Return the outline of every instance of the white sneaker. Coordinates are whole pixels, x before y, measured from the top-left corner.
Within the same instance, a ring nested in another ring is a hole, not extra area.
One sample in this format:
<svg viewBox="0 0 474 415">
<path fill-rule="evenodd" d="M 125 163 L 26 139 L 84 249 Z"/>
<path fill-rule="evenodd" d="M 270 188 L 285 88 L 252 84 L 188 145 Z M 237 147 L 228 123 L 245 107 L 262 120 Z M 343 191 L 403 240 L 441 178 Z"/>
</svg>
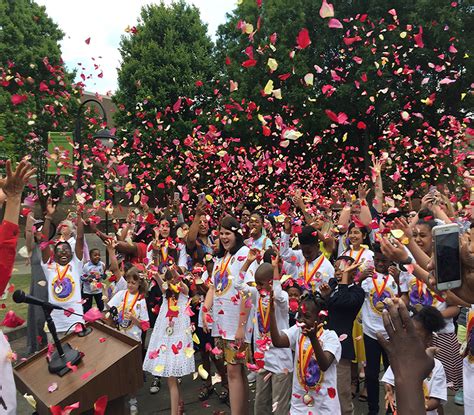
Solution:
<svg viewBox="0 0 474 415">
<path fill-rule="evenodd" d="M 161 384 L 160 379 L 159 377 L 154 377 L 154 378 L 150 387 L 150 394 L 155 394 L 159 392 Z"/>
<path fill-rule="evenodd" d="M 249 373 L 247 377 L 248 381 L 248 383 L 255 383 L 256 381 L 256 376 L 257 378 L 256 372 L 252 371 L 250 372 Z"/>
<path fill-rule="evenodd" d="M 138 408 L 136 404 L 132 404 L 131 406 L 130 404 L 130 415 L 138 415 Z"/>
</svg>

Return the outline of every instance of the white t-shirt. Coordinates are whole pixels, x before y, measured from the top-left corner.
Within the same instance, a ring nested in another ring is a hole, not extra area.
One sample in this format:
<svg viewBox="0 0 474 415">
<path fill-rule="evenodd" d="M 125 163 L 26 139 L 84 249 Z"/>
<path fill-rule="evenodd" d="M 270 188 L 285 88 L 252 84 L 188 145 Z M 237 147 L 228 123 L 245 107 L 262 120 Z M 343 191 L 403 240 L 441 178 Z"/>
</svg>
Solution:
<svg viewBox="0 0 474 415">
<path fill-rule="evenodd" d="M 435 398 L 440 400 L 442 405 L 447 402 L 447 385 L 445 372 L 442 363 L 436 357 L 434 360 L 434 367 L 432 373 L 423 382 L 423 390 L 425 398 Z M 390 366 L 389 367 L 383 376 L 381 382 L 388 384 L 395 387 L 395 380 L 393 372 Z M 437 415 L 438 411 L 436 409 L 431 411 L 426 411 L 427 415 Z"/>
<path fill-rule="evenodd" d="M 179 243 L 177 249 L 178 254 L 178 258 L 177 265 L 180 267 L 185 268 L 183 269 L 188 270 L 188 256 L 187 254 L 185 245 L 183 243 Z M 146 256 L 147 260 L 147 267 L 149 267 L 154 262 L 153 255 L 153 242 L 150 242 L 147 246 Z"/>
<path fill-rule="evenodd" d="M 327 282 L 334 277 L 334 268 L 328 259 L 322 254 L 310 263 L 307 264 L 301 250 L 294 250 L 289 247 L 290 237 L 291 236 L 282 231 L 281 238 L 280 255 L 283 260 L 297 267 L 297 283 L 304 288 L 303 289 L 311 290 L 311 285 L 314 281 L 316 291 L 320 286 L 323 282 Z"/>
<path fill-rule="evenodd" d="M 265 251 L 266 250 L 273 246 L 271 239 L 267 236 L 263 234 L 257 239 L 250 238 L 245 241 L 246 245 L 250 247 L 248 248 L 253 248 Z"/>
<path fill-rule="evenodd" d="M 413 306 L 420 304 L 424 306 L 432 306 L 436 308 L 441 312 L 445 310 L 448 306 L 445 301 L 434 292 L 428 288 L 426 284 L 411 274 L 404 272 L 400 274 L 400 291 L 403 293 L 407 293 L 409 300 L 409 304 Z M 453 318 L 444 318 L 446 326 L 437 333 L 455 333 L 455 328 Z"/>
<path fill-rule="evenodd" d="M 203 328 L 203 321 L 202 323 L 203 315 L 203 309 L 205 297 L 201 295 L 201 303 L 199 311 L 198 322 L 198 327 Z M 202 283 L 205 284 L 209 278 L 209 275 L 207 270 L 205 271 L 204 271 L 200 279 L 204 282 Z M 209 309 L 207 314 L 209 314 L 213 319 L 212 307 L 210 311 Z"/>
<path fill-rule="evenodd" d="M 258 291 L 255 287 L 249 287 L 248 291 L 253 304 L 253 313 L 250 317 L 253 323 L 254 341 L 254 351 L 261 351 L 258 346 L 257 340 L 259 340 L 266 336 L 270 337 L 269 326 L 269 313 L 267 315 L 270 296 L 261 297 Z M 264 352 L 264 369 L 273 373 L 284 373 L 293 371 L 293 358 L 291 349 L 287 348 L 275 348 L 272 343 L 269 349 Z M 279 281 L 273 281 L 273 287 L 275 310 L 275 314 L 277 326 L 280 331 L 289 329 L 289 311 L 288 296 L 287 292 L 283 291 Z M 260 311 L 260 298 L 262 302 Z"/>
<path fill-rule="evenodd" d="M 325 372 L 321 372 L 315 358 L 314 353 L 310 359 L 309 368 L 313 373 L 313 381 L 315 387 L 320 382 L 320 389 L 318 393 L 311 389 L 307 392 L 300 382 L 300 348 L 306 351 L 311 344 L 309 339 L 302 335 L 301 328 L 296 325 L 283 331 L 287 336 L 289 340 L 291 349 L 295 351 L 293 381 L 290 413 L 293 415 L 307 415 L 311 410 L 314 414 L 321 415 L 333 415 L 340 414 L 340 406 L 339 399 L 337 395 L 337 364 L 340 359 L 342 347 L 336 333 L 331 330 L 324 330 L 319 340 L 322 344 L 322 349 L 329 352 L 334 355 L 334 359 L 331 365 Z M 309 393 L 313 399 L 313 406 L 311 407 L 305 404 L 303 400 L 305 394 Z"/>
<path fill-rule="evenodd" d="M 17 415 L 17 410 L 16 391 L 10 355 L 11 353 L 11 348 L 3 332 L 0 329 L 0 415 Z"/>
<path fill-rule="evenodd" d="M 130 337 L 134 338 L 136 340 L 141 341 L 142 330 L 140 326 L 134 324 L 129 320 L 124 318 L 124 309 L 130 312 L 132 316 L 136 318 L 140 321 L 149 321 L 149 318 L 145 299 L 139 294 L 130 294 L 127 290 L 123 290 L 115 294 L 113 298 L 109 301 L 108 306 L 117 308 L 119 319 L 120 330 Z M 127 293 L 126 304 L 124 300 Z"/>
<path fill-rule="evenodd" d="M 212 328 L 212 337 L 221 337 L 227 340 L 235 340 L 235 334 L 238 328 L 240 313 L 240 307 L 241 297 L 239 292 L 247 281 L 239 276 L 242 267 L 246 260 L 249 249 L 247 246 L 243 246 L 233 255 L 228 254 L 223 257 L 216 260 L 213 271 L 212 282 L 215 288 L 213 302 L 213 316 L 214 322 Z M 246 329 L 246 342 L 250 343 L 251 339 L 251 335 Z"/>
<path fill-rule="evenodd" d="M 474 356 L 468 354 L 463 361 L 463 382 L 464 404 L 464 408 L 465 414 L 474 414 Z M 474 321 L 474 305 L 471 305 L 467 318 L 467 330 L 473 325 Z M 469 336 L 469 332 L 468 330 L 465 336 Z M 469 338 L 467 337 L 466 342 Z M 469 347 L 469 344 L 466 346 Z"/>
<path fill-rule="evenodd" d="M 378 310 L 375 305 L 387 298 L 398 296 L 398 287 L 392 276 L 385 276 L 379 273 L 375 273 L 373 278 L 367 278 L 361 283 L 361 287 L 365 290 L 365 299 L 362 308 L 362 319 L 363 333 L 371 338 L 376 339 L 376 332 L 382 332 L 386 338 L 387 337 L 382 318 L 382 313 L 383 309 Z M 378 294 L 374 282 L 375 279 L 380 295 Z"/>
<path fill-rule="evenodd" d="M 83 312 L 81 293 L 81 277 L 83 268 L 83 264 L 74 253 L 71 260 L 65 267 L 57 264 L 52 260 L 45 264 L 41 262 L 48 286 L 48 299 L 51 304 L 58 305 L 64 308 L 69 309 L 82 316 Z M 64 311 L 58 310 L 53 310 L 51 314 L 58 332 L 66 332 L 74 323 L 83 322 L 83 318 L 74 314 L 66 315 Z"/>
</svg>

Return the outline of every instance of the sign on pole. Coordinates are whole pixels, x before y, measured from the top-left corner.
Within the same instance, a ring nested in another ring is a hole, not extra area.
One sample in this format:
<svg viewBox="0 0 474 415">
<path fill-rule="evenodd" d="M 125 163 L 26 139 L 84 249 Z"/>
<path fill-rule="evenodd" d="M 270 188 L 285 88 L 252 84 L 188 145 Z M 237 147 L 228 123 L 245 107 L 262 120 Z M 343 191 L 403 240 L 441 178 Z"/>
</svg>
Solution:
<svg viewBox="0 0 474 415">
<path fill-rule="evenodd" d="M 73 134 L 70 132 L 48 132 L 48 154 L 49 152 L 47 174 L 54 175 L 73 175 Z"/>
</svg>

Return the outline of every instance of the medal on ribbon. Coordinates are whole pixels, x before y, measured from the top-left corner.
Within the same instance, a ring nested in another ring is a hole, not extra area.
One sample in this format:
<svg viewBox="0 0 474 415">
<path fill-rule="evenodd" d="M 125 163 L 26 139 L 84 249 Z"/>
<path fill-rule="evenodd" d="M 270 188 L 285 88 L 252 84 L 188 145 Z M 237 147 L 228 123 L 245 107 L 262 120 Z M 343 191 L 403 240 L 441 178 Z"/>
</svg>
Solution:
<svg viewBox="0 0 474 415">
<path fill-rule="evenodd" d="M 385 290 L 388 280 L 388 276 L 383 276 L 383 281 L 381 285 L 378 284 L 378 277 L 375 275 L 372 279 L 373 281 L 374 289 L 371 296 L 371 304 L 373 308 L 377 313 L 381 314 L 385 306 L 383 302 L 386 298 L 390 298 L 390 293 Z"/>
<path fill-rule="evenodd" d="M 138 300 L 139 296 L 139 293 L 137 292 L 131 303 L 129 307 L 128 306 L 128 301 L 129 293 L 128 289 L 125 293 L 124 298 L 122 304 L 122 308 L 120 313 L 119 314 L 119 318 L 118 320 L 120 327 L 126 330 L 130 328 L 131 324 L 131 320 L 127 318 L 125 318 L 125 314 L 127 311 L 127 307 L 128 307 L 128 312 L 133 313 L 133 309 Z"/>
<path fill-rule="evenodd" d="M 257 319 L 259 330 L 260 333 L 262 337 L 267 336 L 269 335 L 270 317 L 270 307 L 268 301 L 265 307 L 263 300 L 261 296 L 259 296 L 258 306 Z"/>
<path fill-rule="evenodd" d="M 309 391 L 317 391 L 320 389 L 324 379 L 324 373 L 320 368 L 315 357 L 311 341 L 301 334 L 298 345 L 298 362 L 297 375 L 299 383 L 306 392 L 303 398 L 304 403 L 309 406 L 313 405 L 313 399 Z M 317 334 L 317 341 L 319 341 L 324 329 L 320 328 Z M 309 343 L 305 346 L 306 341 Z"/>
<path fill-rule="evenodd" d="M 69 300 L 74 294 L 75 283 L 71 276 L 68 272 L 70 268 L 69 264 L 61 271 L 59 266 L 60 265 L 56 264 L 56 275 L 53 279 L 52 283 L 52 287 L 53 295 L 56 301 L 64 302 Z"/>
<path fill-rule="evenodd" d="M 420 306 L 421 308 L 425 306 L 432 306 L 434 302 L 434 298 L 431 292 L 428 288 L 424 282 L 417 279 L 415 279 L 415 283 L 411 285 L 409 293 L 409 300 L 410 304 L 416 308 Z"/>
<path fill-rule="evenodd" d="M 309 265 L 308 261 L 305 262 L 304 275 L 304 282 L 306 287 L 310 286 L 310 284 L 314 277 L 317 272 L 321 266 L 324 260 L 324 255 L 321 255 L 318 259 L 315 265 L 311 271 L 309 273 L 308 270 Z"/>
<path fill-rule="evenodd" d="M 177 317 L 179 313 L 178 300 L 173 296 L 172 296 L 167 299 L 167 304 L 168 308 L 166 316 L 167 317 L 169 321 L 168 326 L 167 326 L 165 331 L 168 336 L 169 336 L 173 335 L 174 331 L 174 324 L 173 319 Z"/>
</svg>

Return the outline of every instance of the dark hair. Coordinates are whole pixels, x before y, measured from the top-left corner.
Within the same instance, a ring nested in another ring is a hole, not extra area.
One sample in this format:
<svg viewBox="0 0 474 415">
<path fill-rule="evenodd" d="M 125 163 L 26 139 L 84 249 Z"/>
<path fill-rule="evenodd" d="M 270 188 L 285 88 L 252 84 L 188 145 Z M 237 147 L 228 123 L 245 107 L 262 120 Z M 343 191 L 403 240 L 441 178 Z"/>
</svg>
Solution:
<svg viewBox="0 0 474 415">
<path fill-rule="evenodd" d="M 431 333 L 439 331 L 445 327 L 446 323 L 440 311 L 432 306 L 425 306 L 418 311 L 415 311 L 415 314 L 413 316 L 413 320 L 419 322 L 425 330 Z"/>
<path fill-rule="evenodd" d="M 336 262 L 340 260 L 350 261 L 352 265 L 352 263 L 356 260 L 350 256 L 346 255 L 342 255 L 338 257 L 337 257 L 335 261 Z"/>
<path fill-rule="evenodd" d="M 233 255 L 240 250 L 241 247 L 244 246 L 244 239 L 243 235 L 239 232 L 241 229 L 239 221 L 232 216 L 228 215 L 223 218 L 220 223 L 220 227 L 230 231 L 234 233 L 236 239 L 234 247 L 228 252 Z M 219 250 L 216 256 L 220 258 L 224 257 L 225 253 L 226 253 L 222 245 L 223 244 L 219 244 Z"/>
<path fill-rule="evenodd" d="M 374 253 L 378 253 L 383 254 L 381 248 L 380 243 L 377 242 L 372 245 L 372 250 Z"/>
<path fill-rule="evenodd" d="M 363 239 L 362 244 L 369 245 L 367 246 L 372 247 L 372 245 L 369 237 L 370 231 L 366 226 L 357 226 L 355 222 L 351 222 L 347 230 L 347 236 L 351 230 L 355 228 L 359 229 L 362 233 L 363 235 Z"/>
<path fill-rule="evenodd" d="M 314 245 L 318 244 L 319 240 L 317 232 L 317 230 L 313 227 L 309 225 L 307 225 L 303 227 L 301 232 L 298 237 L 300 245 Z"/>
<path fill-rule="evenodd" d="M 286 279 L 282 285 L 282 288 L 286 291 L 287 291 L 291 288 L 295 288 L 298 289 L 301 294 L 303 290 L 302 289 L 295 279 L 291 278 Z"/>
<path fill-rule="evenodd" d="M 92 256 L 93 252 L 98 251 L 100 254 L 100 250 L 97 248 L 93 248 L 89 250 L 89 255 Z"/>
<path fill-rule="evenodd" d="M 67 245 L 71 251 L 71 254 L 73 251 L 71 245 L 70 246 L 69 242 L 65 241 L 59 241 L 55 244 L 53 252 L 56 253 L 56 249 L 57 250 L 59 246 L 63 245 Z"/>
<path fill-rule="evenodd" d="M 327 308 L 326 301 L 322 298 L 319 292 L 314 293 L 309 291 L 306 291 L 302 294 L 301 299 L 301 303 L 308 303 L 312 304 L 316 307 L 318 315 L 321 310 L 324 310 L 328 309 Z"/>
<path fill-rule="evenodd" d="M 430 216 L 426 216 L 421 219 L 419 219 L 417 223 L 417 225 L 423 226 L 424 225 L 429 227 L 431 231 L 437 224 L 435 220 L 431 218 L 428 217 Z"/>
<path fill-rule="evenodd" d="M 265 219 L 264 215 L 259 211 L 256 211 L 256 210 L 251 213 L 250 217 L 254 216 L 258 216 L 261 220 L 263 224 L 265 220 Z"/>
<path fill-rule="evenodd" d="M 271 247 L 264 252 L 263 257 L 263 262 L 268 263 L 272 263 L 272 256 L 273 258 L 276 254 L 275 248 Z"/>
</svg>

